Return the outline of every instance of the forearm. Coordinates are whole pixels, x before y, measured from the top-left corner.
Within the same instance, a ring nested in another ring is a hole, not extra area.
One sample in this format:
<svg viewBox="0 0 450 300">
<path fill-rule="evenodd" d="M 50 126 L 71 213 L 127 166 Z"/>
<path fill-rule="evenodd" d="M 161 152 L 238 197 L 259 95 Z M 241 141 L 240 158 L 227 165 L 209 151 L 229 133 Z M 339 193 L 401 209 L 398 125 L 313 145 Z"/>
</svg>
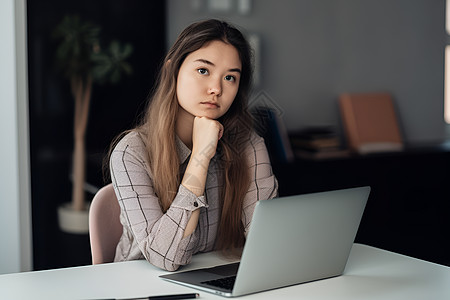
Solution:
<svg viewBox="0 0 450 300">
<path fill-rule="evenodd" d="M 206 182 L 207 172 L 209 165 L 210 159 L 202 155 L 198 155 L 193 153 L 189 162 L 184 176 L 182 180 L 182 185 L 188 189 L 192 192 L 197 196 L 200 196 L 204 194 L 205 186 Z M 195 209 L 192 213 L 190 218 L 187 224 L 183 237 L 188 236 L 194 232 L 198 222 L 200 211 L 199 209 Z"/>
<path fill-rule="evenodd" d="M 205 189 L 206 179 L 210 162 L 216 151 L 218 141 L 222 135 L 223 127 L 219 122 L 203 117 L 195 117 L 192 133 L 192 149 L 191 156 L 186 169 L 185 174 L 182 179 L 182 185 L 184 186 L 198 196 L 203 195 Z"/>
<path fill-rule="evenodd" d="M 202 155 L 198 155 L 193 153 L 191 157 L 182 180 L 182 184 L 196 195 L 199 196 L 203 195 L 205 188 L 207 173 L 209 165 L 210 160 Z"/>
</svg>

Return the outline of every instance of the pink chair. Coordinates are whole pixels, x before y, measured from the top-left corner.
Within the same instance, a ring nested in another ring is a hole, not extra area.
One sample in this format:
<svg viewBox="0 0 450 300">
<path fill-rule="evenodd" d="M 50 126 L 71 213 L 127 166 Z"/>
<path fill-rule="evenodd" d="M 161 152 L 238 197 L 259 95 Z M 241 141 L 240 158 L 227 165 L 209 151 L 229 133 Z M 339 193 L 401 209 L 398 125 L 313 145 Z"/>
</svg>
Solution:
<svg viewBox="0 0 450 300">
<path fill-rule="evenodd" d="M 123 230 L 120 220 L 120 207 L 115 194 L 112 184 L 108 184 L 100 189 L 93 198 L 90 208 L 89 217 L 89 229 L 92 258 L 92 263 L 95 264 L 109 263 L 114 261 L 115 251 Z"/>
</svg>

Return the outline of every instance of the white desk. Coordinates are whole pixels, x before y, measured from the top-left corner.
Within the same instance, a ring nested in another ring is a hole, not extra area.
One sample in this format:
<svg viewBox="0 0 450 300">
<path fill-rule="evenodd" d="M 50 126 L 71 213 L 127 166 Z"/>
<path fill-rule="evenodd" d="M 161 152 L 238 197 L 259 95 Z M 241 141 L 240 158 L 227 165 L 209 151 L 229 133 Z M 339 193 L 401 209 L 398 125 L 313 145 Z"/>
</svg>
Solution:
<svg viewBox="0 0 450 300">
<path fill-rule="evenodd" d="M 450 268 L 367 246 L 354 244 L 344 276 L 279 289 L 241 297 L 243 299 L 346 299 L 373 299 L 438 300 L 450 299 Z M 157 276 L 167 273 L 151 265 L 145 261 L 133 261 L 117 263 L 42 271 L 0 275 L 0 299 L 16 300 L 23 299 L 59 299 L 92 299 L 137 297 L 173 293 L 184 293 L 197 292 L 196 290 L 161 280 Z M 227 261 L 219 257 L 214 253 L 206 253 L 194 256 L 192 263 L 182 270 L 221 264 Z M 225 299 L 225 298 L 204 292 L 199 292 L 202 299 Z"/>
</svg>

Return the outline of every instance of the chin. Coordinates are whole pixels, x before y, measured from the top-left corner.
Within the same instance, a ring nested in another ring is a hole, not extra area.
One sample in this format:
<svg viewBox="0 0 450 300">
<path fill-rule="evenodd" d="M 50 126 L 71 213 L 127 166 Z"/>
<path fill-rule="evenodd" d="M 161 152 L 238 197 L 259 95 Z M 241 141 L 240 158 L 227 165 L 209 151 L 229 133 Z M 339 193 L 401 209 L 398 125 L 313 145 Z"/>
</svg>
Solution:
<svg viewBox="0 0 450 300">
<path fill-rule="evenodd" d="M 218 119 L 222 116 L 222 114 L 216 113 L 207 112 L 203 112 L 198 115 L 200 117 L 205 117 L 211 119 L 217 120 Z"/>
</svg>

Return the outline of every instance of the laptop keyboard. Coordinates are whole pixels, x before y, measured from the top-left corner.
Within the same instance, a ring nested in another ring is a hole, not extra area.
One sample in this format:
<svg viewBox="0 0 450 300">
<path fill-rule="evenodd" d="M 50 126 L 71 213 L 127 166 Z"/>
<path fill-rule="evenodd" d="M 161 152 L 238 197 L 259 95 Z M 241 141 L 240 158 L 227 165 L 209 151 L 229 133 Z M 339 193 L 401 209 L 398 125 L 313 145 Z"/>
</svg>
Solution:
<svg viewBox="0 0 450 300">
<path fill-rule="evenodd" d="M 232 291 L 235 282 L 236 276 L 234 275 L 235 276 L 231 276 L 217 279 L 213 280 L 205 281 L 201 283 L 205 284 L 217 287 L 228 290 Z"/>
</svg>

